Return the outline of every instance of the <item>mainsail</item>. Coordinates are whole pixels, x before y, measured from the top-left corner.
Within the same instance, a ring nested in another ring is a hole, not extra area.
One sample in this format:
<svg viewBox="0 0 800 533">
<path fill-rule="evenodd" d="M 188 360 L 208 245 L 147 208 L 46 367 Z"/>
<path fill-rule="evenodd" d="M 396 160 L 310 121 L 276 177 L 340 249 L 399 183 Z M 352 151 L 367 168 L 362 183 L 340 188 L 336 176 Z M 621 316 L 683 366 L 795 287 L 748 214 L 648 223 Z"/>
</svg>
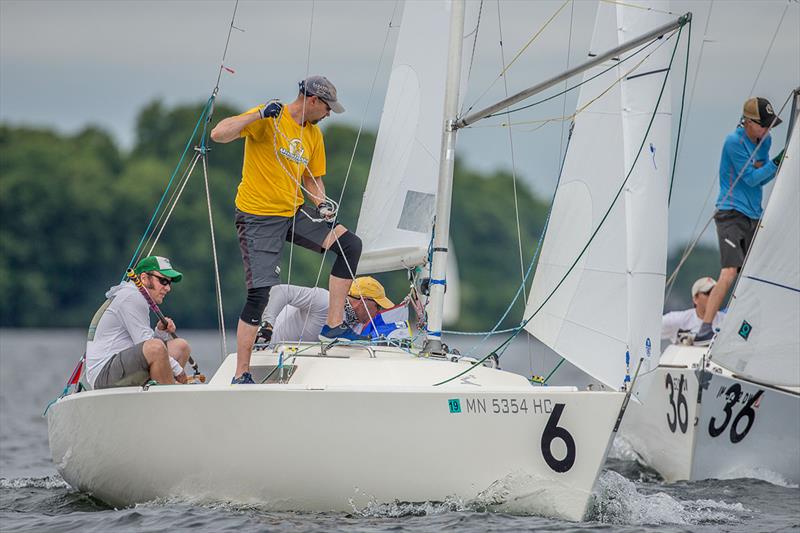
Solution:
<svg viewBox="0 0 800 533">
<path fill-rule="evenodd" d="M 632 374 L 639 358 L 644 358 L 643 372 L 657 365 L 667 248 L 667 219 L 671 144 L 670 86 L 665 86 L 652 127 L 647 131 L 668 69 L 672 47 L 655 45 L 581 87 L 577 110 L 588 107 L 577 114 L 542 251 L 524 317 L 535 315 L 525 329 L 581 369 L 615 390 L 623 386 L 627 375 Z M 613 48 L 667 21 L 669 16 L 624 6 L 599 3 L 591 50 L 597 52 Z M 586 81 L 622 58 L 615 58 L 584 73 Z M 651 6 L 668 11 L 668 2 L 651 2 Z M 630 175 L 622 193 L 614 200 L 629 171 Z M 636 70 L 630 70 L 652 52 Z M 591 238 L 588 250 L 580 254 Z"/>
<path fill-rule="evenodd" d="M 735 289 L 731 306 L 722 328 L 711 349 L 711 358 L 717 363 L 746 378 L 761 382 L 778 385 L 800 387 L 800 207 L 800 121 L 795 121 L 775 185 Z"/>
<path fill-rule="evenodd" d="M 363 251 L 358 270 L 360 274 L 409 268 L 426 263 L 435 213 L 440 153 L 444 128 L 444 107 L 448 52 L 448 32 L 451 6 L 449 2 L 430 2 L 413 0 L 406 2 L 374 153 L 356 231 L 363 241 Z M 467 25 L 477 18 L 477 2 L 467 4 Z"/>
</svg>

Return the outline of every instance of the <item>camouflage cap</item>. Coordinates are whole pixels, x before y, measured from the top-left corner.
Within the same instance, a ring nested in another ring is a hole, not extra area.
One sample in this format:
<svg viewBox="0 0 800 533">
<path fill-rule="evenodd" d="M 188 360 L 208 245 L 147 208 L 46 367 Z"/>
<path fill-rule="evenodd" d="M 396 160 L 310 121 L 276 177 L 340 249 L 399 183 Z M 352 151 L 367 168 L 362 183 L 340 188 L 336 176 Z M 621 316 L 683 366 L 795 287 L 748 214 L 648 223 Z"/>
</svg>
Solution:
<svg viewBox="0 0 800 533">
<path fill-rule="evenodd" d="M 328 104 L 333 112 L 338 113 L 343 113 L 346 109 L 337 101 L 337 92 L 336 88 L 325 76 L 315 75 L 307 78 L 299 82 L 300 90 L 307 96 L 316 96 Z"/>
</svg>

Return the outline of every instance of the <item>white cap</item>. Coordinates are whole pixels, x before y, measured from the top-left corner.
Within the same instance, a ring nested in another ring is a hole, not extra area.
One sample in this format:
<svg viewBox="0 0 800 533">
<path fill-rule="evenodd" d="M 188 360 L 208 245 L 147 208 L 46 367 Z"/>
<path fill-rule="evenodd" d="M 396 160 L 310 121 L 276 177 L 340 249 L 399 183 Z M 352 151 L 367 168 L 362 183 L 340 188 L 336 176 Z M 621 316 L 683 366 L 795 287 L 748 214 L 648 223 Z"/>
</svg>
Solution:
<svg viewBox="0 0 800 533">
<path fill-rule="evenodd" d="M 698 293 L 704 293 L 709 291 L 716 285 L 716 281 L 710 277 L 704 277 L 696 280 L 692 286 L 692 295 L 693 299 Z"/>
</svg>

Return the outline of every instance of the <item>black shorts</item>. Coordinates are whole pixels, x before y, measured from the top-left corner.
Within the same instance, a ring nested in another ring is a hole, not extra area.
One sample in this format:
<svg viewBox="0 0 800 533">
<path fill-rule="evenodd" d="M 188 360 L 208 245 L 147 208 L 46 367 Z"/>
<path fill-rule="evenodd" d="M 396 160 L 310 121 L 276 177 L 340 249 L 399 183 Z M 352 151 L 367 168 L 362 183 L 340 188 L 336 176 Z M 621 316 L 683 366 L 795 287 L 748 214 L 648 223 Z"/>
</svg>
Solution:
<svg viewBox="0 0 800 533">
<path fill-rule="evenodd" d="M 746 255 L 758 225 L 758 220 L 750 218 L 735 210 L 719 210 L 714 216 L 718 236 L 721 262 L 722 268 L 734 267 L 738 269 L 742 267 Z"/>
<path fill-rule="evenodd" d="M 244 267 L 246 287 L 249 289 L 275 286 L 280 283 L 280 266 L 284 242 L 291 241 L 303 247 L 320 253 L 323 251 L 322 244 L 332 230 L 331 225 L 325 221 L 315 221 L 322 218 L 316 208 L 307 204 L 298 209 L 294 217 L 254 215 L 235 209 L 235 223 Z"/>
</svg>

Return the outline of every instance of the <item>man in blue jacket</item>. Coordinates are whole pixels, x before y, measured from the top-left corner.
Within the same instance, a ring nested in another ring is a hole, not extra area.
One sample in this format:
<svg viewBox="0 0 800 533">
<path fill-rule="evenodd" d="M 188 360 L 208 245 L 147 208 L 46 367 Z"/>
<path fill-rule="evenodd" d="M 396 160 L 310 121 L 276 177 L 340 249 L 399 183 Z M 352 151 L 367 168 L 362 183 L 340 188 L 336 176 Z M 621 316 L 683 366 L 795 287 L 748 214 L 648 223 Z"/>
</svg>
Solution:
<svg viewBox="0 0 800 533">
<path fill-rule="evenodd" d="M 713 336 L 712 322 L 743 264 L 747 252 L 762 214 L 762 187 L 774 178 L 784 151 L 772 160 L 768 159 L 772 140 L 769 131 L 781 123 L 768 100 L 758 97 L 748 98 L 744 105 L 742 120 L 739 126 L 726 137 L 722 151 L 719 173 L 719 194 L 716 204 L 717 211 L 714 217 L 718 236 L 722 268 L 717 282 L 709 296 L 702 324 L 695 338 L 695 344 L 708 344 Z"/>
</svg>

